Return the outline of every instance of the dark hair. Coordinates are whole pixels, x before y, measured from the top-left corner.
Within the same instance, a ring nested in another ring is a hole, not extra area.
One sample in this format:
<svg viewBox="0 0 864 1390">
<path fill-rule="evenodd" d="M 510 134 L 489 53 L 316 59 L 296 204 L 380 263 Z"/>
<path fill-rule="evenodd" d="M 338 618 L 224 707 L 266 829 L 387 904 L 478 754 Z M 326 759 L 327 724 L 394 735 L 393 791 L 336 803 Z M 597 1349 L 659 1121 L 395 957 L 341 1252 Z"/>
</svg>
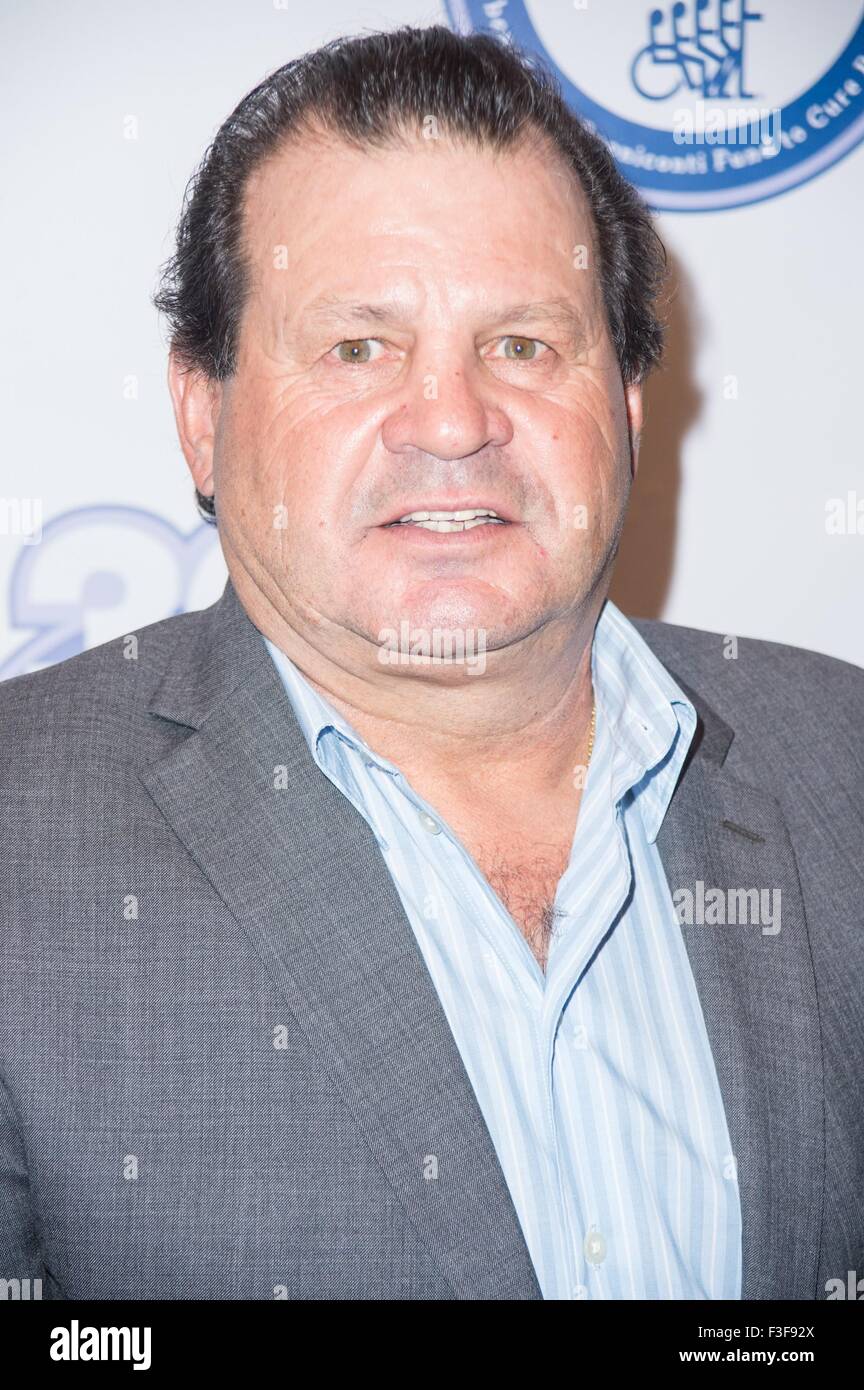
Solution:
<svg viewBox="0 0 864 1390">
<path fill-rule="evenodd" d="M 154 305 L 170 319 L 172 347 L 183 367 L 221 381 L 235 370 L 238 329 L 249 285 L 249 270 L 242 251 L 244 196 L 250 174 L 286 141 L 318 128 L 358 148 L 390 145 L 419 130 L 431 116 L 445 135 L 499 151 L 532 139 L 550 142 L 580 181 L 594 218 L 602 290 L 611 336 L 625 383 L 641 380 L 661 357 L 663 332 L 655 307 L 666 269 L 665 253 L 644 202 L 618 170 L 605 143 L 567 107 L 555 77 L 536 57 L 521 52 L 509 42 L 478 34 L 461 36 L 441 25 L 423 28 L 406 26 L 391 31 L 335 40 L 277 69 L 244 98 L 220 128 L 186 189 L 174 254 L 163 267 Z M 215 521 L 214 501 L 195 491 L 204 519 Z"/>
</svg>

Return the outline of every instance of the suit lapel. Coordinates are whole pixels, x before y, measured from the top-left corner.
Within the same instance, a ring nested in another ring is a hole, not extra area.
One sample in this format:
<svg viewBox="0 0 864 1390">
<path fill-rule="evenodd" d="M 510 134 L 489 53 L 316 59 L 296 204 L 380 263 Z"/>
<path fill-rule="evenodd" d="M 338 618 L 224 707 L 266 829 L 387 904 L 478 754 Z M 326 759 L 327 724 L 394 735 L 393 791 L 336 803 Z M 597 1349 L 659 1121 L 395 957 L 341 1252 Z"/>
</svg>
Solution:
<svg viewBox="0 0 864 1390">
<path fill-rule="evenodd" d="M 192 642 L 176 652 L 151 708 L 153 713 L 195 730 L 164 758 L 142 770 L 142 780 L 173 828 L 245 931 L 364 1136 L 421 1239 L 459 1299 L 538 1299 L 542 1296 L 506 1182 L 455 1041 L 389 872 L 366 822 L 314 764 L 261 636 L 245 614 L 229 581 L 221 601 L 201 616 Z M 277 770 L 285 767 L 284 789 L 276 790 Z M 426 1180 L 431 1160 L 438 1178 Z"/>
<path fill-rule="evenodd" d="M 693 748 L 664 818 L 657 842 L 671 890 L 719 889 L 779 889 L 780 932 L 764 933 L 759 925 L 681 925 L 716 1066 L 737 1170 L 743 1225 L 743 1299 L 815 1298 L 824 1170 L 823 1078 L 818 1010 L 806 919 L 792 846 L 781 808 L 774 797 L 732 777 L 723 766 L 734 733 L 668 665 L 670 673 L 695 706 L 700 717 Z"/>
</svg>

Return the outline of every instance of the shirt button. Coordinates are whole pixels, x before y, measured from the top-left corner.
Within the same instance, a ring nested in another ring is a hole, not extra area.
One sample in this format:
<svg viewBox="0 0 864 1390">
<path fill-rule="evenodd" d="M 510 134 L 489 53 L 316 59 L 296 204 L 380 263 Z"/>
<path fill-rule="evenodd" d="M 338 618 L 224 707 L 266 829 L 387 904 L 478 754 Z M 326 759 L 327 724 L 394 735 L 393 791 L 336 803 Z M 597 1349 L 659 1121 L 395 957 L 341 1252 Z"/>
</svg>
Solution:
<svg viewBox="0 0 864 1390">
<path fill-rule="evenodd" d="M 419 811 L 419 818 L 422 825 L 429 833 L 437 835 L 441 833 L 441 826 L 434 818 L 424 811 Z"/>
<path fill-rule="evenodd" d="M 585 1239 L 583 1248 L 586 1259 L 592 1264 L 599 1265 L 606 1257 L 606 1240 L 596 1227 L 591 1227 Z"/>
</svg>

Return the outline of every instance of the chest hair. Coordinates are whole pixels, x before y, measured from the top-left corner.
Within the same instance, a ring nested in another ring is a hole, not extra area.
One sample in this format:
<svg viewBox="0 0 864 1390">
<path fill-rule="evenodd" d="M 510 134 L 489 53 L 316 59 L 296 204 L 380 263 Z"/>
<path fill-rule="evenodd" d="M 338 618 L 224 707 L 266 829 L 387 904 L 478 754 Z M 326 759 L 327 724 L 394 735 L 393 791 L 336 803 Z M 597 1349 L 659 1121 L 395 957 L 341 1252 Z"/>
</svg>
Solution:
<svg viewBox="0 0 864 1390">
<path fill-rule="evenodd" d="M 541 968 L 545 971 L 551 941 L 557 919 L 553 907 L 558 884 L 569 860 L 571 846 L 534 845 L 528 848 L 491 844 L 487 843 L 467 847 L 477 865 L 519 928 Z"/>
</svg>

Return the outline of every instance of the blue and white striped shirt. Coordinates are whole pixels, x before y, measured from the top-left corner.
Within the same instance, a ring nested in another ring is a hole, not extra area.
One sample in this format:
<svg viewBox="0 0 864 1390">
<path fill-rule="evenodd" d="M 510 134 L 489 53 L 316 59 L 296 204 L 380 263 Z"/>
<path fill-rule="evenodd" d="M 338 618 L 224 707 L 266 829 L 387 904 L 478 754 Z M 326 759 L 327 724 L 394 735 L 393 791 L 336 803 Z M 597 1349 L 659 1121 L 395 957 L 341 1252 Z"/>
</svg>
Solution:
<svg viewBox="0 0 864 1390">
<path fill-rule="evenodd" d="M 440 999 L 493 1141 L 545 1299 L 739 1299 L 741 1291 L 741 1218 L 736 1172 L 720 1091 L 700 1003 L 655 840 L 696 726 L 695 709 L 626 617 L 607 599 L 597 624 L 591 653 L 597 728 L 569 863 L 557 886 L 555 923 L 545 976 L 514 920 L 438 811 L 413 791 L 397 767 L 374 752 L 273 643 L 265 639 L 316 764 L 367 820 L 378 842 Z"/>
</svg>

